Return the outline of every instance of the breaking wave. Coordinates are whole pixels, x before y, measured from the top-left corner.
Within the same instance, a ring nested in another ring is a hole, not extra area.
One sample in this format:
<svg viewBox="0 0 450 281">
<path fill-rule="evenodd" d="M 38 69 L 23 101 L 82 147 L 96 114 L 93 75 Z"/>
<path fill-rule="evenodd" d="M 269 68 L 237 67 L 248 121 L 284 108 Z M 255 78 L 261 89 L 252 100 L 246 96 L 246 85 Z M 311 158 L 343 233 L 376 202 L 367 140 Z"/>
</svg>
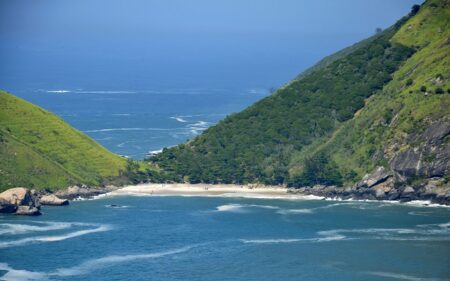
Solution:
<svg viewBox="0 0 450 281">
<path fill-rule="evenodd" d="M 216 207 L 216 208 L 218 212 L 244 212 L 247 210 L 245 209 L 253 208 L 272 209 L 279 209 L 279 207 L 268 205 L 247 204 L 246 204 L 227 204 Z"/>
<path fill-rule="evenodd" d="M 196 246 L 187 246 L 185 247 L 159 252 L 140 254 L 118 255 L 113 255 L 85 261 L 76 266 L 64 268 L 59 268 L 50 272 L 35 272 L 15 269 L 5 263 L 0 263 L 0 270 L 7 272 L 2 276 L 2 280 L 19 281 L 44 280 L 54 277 L 68 277 L 88 274 L 93 271 L 118 264 L 138 260 L 155 259 L 178 254 L 185 253 Z"/>
<path fill-rule="evenodd" d="M 27 233 L 32 232 L 39 232 L 55 230 L 60 230 L 69 228 L 73 226 L 73 223 L 55 222 L 34 222 L 37 223 L 33 225 L 29 224 L 22 224 L 4 223 L 0 223 L 0 236 L 5 234 L 10 235 L 14 235 Z"/>
<path fill-rule="evenodd" d="M 375 228 L 353 229 L 336 229 L 317 232 L 318 234 L 326 236 L 341 235 L 353 235 L 353 239 L 373 239 L 388 240 L 409 241 L 407 240 L 416 241 L 450 241 L 450 223 L 445 223 L 441 224 L 435 224 L 417 225 L 411 228 Z"/>
<path fill-rule="evenodd" d="M 79 223 L 70 223 L 67 225 L 62 225 L 60 229 L 76 226 L 91 227 L 91 228 L 73 231 L 65 234 L 57 235 L 37 236 L 24 238 L 15 240 L 5 241 L 0 242 L 0 248 L 7 248 L 16 246 L 20 246 L 37 243 L 53 242 L 60 241 L 98 232 L 103 232 L 108 231 L 112 229 L 112 227 L 108 225 L 99 225 Z M 49 230 L 57 230 L 55 229 L 46 229 Z"/>
</svg>

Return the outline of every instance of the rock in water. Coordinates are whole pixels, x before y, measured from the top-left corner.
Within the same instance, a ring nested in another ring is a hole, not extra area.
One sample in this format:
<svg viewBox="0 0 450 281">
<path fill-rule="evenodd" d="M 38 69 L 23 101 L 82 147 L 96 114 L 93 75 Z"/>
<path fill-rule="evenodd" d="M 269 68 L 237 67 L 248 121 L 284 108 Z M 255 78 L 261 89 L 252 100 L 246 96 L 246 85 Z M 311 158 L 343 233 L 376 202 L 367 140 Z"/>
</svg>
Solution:
<svg viewBox="0 0 450 281">
<path fill-rule="evenodd" d="M 21 187 L 12 188 L 0 193 L 0 213 L 11 213 L 16 212 L 16 214 L 25 215 L 40 215 L 39 206 L 37 201 L 29 189 Z"/>
<path fill-rule="evenodd" d="M 12 204 L 9 202 L 1 198 L 0 199 L 0 213 L 14 213 L 16 211 L 17 207 L 16 205 Z"/>
<path fill-rule="evenodd" d="M 62 199 L 52 194 L 48 195 L 45 195 L 40 198 L 40 203 L 43 205 L 48 205 L 57 206 L 68 205 L 69 203 L 70 202 L 66 199 Z"/>
<path fill-rule="evenodd" d="M 29 206 L 21 205 L 22 206 L 18 206 L 16 211 L 16 215 L 27 215 L 34 216 L 41 215 L 41 213 L 38 208 L 37 208 L 33 206 Z"/>
<path fill-rule="evenodd" d="M 12 188 L 0 193 L 0 198 L 8 202 L 17 206 L 22 205 L 29 205 L 34 204 L 34 198 L 33 198 L 29 189 L 21 187 L 16 187 L 18 188 Z"/>
</svg>

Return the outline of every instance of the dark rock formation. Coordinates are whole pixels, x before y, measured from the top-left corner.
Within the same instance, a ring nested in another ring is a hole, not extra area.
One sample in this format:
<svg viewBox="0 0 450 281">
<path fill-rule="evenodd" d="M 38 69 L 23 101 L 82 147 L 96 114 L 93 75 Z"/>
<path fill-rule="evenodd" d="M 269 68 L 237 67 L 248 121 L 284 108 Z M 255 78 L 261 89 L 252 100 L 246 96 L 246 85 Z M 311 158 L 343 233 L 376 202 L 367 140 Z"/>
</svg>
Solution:
<svg viewBox="0 0 450 281">
<path fill-rule="evenodd" d="M 450 144 L 445 140 L 450 134 L 450 122 L 434 122 L 423 133 L 409 135 L 408 144 L 415 144 L 415 146 L 400 152 L 395 155 L 390 162 L 390 168 L 399 175 L 404 178 L 419 177 L 424 177 L 428 178 L 437 177 L 442 177 L 445 175 L 450 173 L 449 169 L 450 165 Z"/>
</svg>

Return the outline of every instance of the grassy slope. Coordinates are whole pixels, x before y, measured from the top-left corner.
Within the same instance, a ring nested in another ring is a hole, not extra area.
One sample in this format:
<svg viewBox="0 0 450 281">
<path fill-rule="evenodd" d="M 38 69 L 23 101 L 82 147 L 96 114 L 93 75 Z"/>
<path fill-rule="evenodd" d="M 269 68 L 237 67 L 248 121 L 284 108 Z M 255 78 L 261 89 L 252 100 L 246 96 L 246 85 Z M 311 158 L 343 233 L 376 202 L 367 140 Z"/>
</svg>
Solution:
<svg viewBox="0 0 450 281">
<path fill-rule="evenodd" d="M 29 187 L 46 188 L 52 188 L 65 187 L 70 184 L 77 183 L 83 183 L 93 185 L 100 185 L 106 178 L 119 176 L 119 170 L 125 170 L 126 160 L 110 152 L 82 133 L 74 129 L 55 115 L 41 108 L 5 92 L 0 91 L 0 159 L 0 190 L 9 187 L 21 185 Z"/>
<path fill-rule="evenodd" d="M 416 16 L 410 19 L 395 35 L 392 40 L 403 45 L 416 48 L 417 52 L 394 74 L 393 80 L 386 85 L 383 90 L 366 101 L 366 106 L 351 120 L 335 133 L 333 138 L 321 144 L 314 150 L 304 151 L 295 156 L 290 164 L 291 174 L 301 169 L 305 157 L 320 152 L 330 155 L 343 173 L 353 170 L 360 176 L 370 171 L 377 165 L 383 165 L 397 151 L 414 144 L 407 143 L 406 136 L 412 133 L 419 133 L 432 121 L 440 119 L 450 121 L 450 97 L 449 93 L 435 94 L 436 88 L 441 87 L 445 91 L 449 90 L 450 69 L 450 47 L 449 43 L 450 33 L 450 8 L 447 1 L 427 1 Z M 420 91 L 421 86 L 427 86 L 428 96 Z M 441 82 L 436 83 L 437 76 L 442 76 Z"/>
</svg>

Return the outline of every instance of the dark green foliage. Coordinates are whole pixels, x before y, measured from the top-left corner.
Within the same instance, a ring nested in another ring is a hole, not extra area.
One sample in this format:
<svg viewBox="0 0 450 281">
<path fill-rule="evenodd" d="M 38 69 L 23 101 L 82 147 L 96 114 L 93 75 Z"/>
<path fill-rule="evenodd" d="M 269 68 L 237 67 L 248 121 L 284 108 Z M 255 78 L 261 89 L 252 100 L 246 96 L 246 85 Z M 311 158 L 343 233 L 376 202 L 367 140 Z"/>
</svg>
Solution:
<svg viewBox="0 0 450 281">
<path fill-rule="evenodd" d="M 326 154 L 322 153 L 318 153 L 311 157 L 308 157 L 304 162 L 304 167 L 302 173 L 299 175 L 294 177 L 289 183 L 289 185 L 294 186 L 312 186 L 317 184 L 326 185 L 333 185 L 342 186 L 342 176 L 338 170 L 337 166 Z M 353 175 L 351 173 L 350 177 Z"/>
<path fill-rule="evenodd" d="M 420 87 L 420 91 L 422 92 L 426 92 L 427 91 L 427 87 L 423 85 Z"/>
<path fill-rule="evenodd" d="M 413 84 L 413 80 L 412 79 L 408 79 L 406 82 L 406 86 L 411 86 Z"/>
<path fill-rule="evenodd" d="M 240 113 L 229 116 L 215 126 L 211 127 L 198 137 L 186 144 L 165 150 L 160 154 L 149 159 L 163 169 L 174 181 L 235 183 L 260 182 L 267 184 L 281 184 L 291 182 L 299 184 L 309 180 L 290 181 L 288 167 L 293 154 L 316 141 L 327 137 L 344 122 L 352 118 L 356 112 L 364 106 L 364 100 L 381 89 L 391 78 L 391 74 L 413 53 L 411 49 L 389 41 L 401 24 L 395 26 L 380 33 L 353 48 L 347 53 L 337 59 L 330 59 L 330 63 L 324 63 L 296 79 L 270 96 L 258 102 Z M 315 170 L 314 177 L 315 182 L 341 184 L 340 173 L 333 173 L 330 165 L 320 165 L 316 167 L 327 169 L 328 175 Z"/>
<path fill-rule="evenodd" d="M 420 5 L 416 4 L 412 6 L 411 10 L 410 15 L 413 16 L 418 13 L 418 12 L 420 9 Z"/>
<path fill-rule="evenodd" d="M 439 87 L 435 89 L 435 93 L 438 94 L 443 94 L 444 92 L 445 91 L 441 88 Z"/>
</svg>

